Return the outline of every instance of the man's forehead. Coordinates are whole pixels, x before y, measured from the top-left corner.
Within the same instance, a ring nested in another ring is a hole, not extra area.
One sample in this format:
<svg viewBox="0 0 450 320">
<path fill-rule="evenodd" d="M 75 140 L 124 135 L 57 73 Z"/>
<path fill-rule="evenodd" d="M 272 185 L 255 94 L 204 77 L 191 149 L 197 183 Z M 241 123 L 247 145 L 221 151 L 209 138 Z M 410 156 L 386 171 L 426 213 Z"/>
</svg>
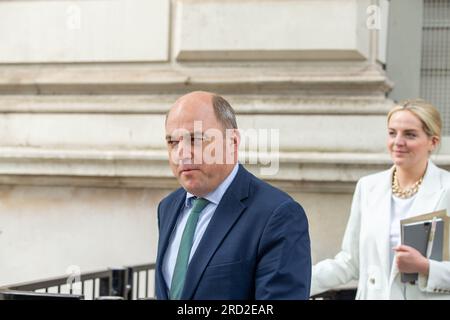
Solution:
<svg viewBox="0 0 450 320">
<path fill-rule="evenodd" d="M 206 130 L 210 128 L 214 128 L 221 129 L 222 125 L 218 122 L 214 113 L 210 114 L 193 114 L 185 113 L 178 116 L 174 114 L 172 117 L 170 114 L 165 126 L 166 133 L 170 133 L 175 130 L 179 129 L 183 130 L 187 130 L 191 132 L 198 131 L 202 131 Z"/>
<path fill-rule="evenodd" d="M 174 105 L 170 109 L 167 118 L 167 122 L 186 122 L 204 119 L 207 118 L 215 118 L 214 108 L 213 108 L 211 96 L 202 95 L 198 94 L 191 94 L 183 97 L 177 100 Z M 196 97 L 200 95 L 200 98 Z"/>
<path fill-rule="evenodd" d="M 179 121 L 168 121 L 166 125 L 166 133 L 171 133 L 175 131 L 185 131 L 192 132 L 202 130 L 202 129 L 206 124 L 204 120 L 198 119 L 199 120 Z"/>
</svg>

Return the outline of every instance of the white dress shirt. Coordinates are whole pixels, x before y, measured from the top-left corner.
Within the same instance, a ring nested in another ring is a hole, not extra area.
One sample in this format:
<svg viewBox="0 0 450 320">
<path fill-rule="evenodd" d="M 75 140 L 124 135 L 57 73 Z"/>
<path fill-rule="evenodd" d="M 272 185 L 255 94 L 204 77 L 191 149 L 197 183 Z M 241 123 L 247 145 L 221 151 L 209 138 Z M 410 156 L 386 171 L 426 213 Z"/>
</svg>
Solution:
<svg viewBox="0 0 450 320">
<path fill-rule="evenodd" d="M 178 218 L 177 223 L 172 233 L 167 251 L 164 258 L 162 272 L 168 288 L 170 288 L 181 239 L 192 205 L 192 201 L 195 196 L 187 192 L 184 206 L 181 211 Z M 238 162 L 228 176 L 215 190 L 207 194 L 204 198 L 210 202 L 203 210 L 200 214 L 194 235 L 193 243 L 190 254 L 189 261 L 190 262 L 217 207 L 224 194 L 234 179 L 238 171 L 239 166 Z"/>
</svg>

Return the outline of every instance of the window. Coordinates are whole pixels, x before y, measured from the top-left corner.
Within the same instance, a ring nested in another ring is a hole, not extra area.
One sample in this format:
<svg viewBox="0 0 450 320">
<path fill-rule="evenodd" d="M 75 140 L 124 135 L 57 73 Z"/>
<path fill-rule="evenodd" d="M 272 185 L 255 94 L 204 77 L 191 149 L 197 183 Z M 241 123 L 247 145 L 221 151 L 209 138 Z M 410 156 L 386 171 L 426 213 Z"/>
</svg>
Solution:
<svg viewBox="0 0 450 320">
<path fill-rule="evenodd" d="M 422 54 L 421 67 L 420 94 L 422 98 L 431 102 L 440 110 L 443 122 L 443 136 L 450 136 L 450 0 L 425 0 L 423 10 Z"/>
</svg>

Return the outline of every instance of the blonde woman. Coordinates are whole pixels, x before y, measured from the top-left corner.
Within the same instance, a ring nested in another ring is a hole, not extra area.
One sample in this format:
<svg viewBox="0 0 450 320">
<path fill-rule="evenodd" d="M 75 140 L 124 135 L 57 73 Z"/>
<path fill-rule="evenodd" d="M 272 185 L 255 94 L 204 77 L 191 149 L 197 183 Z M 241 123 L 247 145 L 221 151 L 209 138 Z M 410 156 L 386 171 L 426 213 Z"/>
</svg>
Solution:
<svg viewBox="0 0 450 320">
<path fill-rule="evenodd" d="M 438 147 L 441 137 L 441 118 L 436 108 L 422 100 L 409 100 L 396 105 L 387 116 L 388 137 L 387 146 L 393 162 L 393 167 L 389 170 L 364 177 L 358 181 L 353 199 L 350 216 L 345 233 L 341 250 L 333 259 L 324 260 L 313 266 L 311 296 L 346 283 L 354 279 L 358 281 L 357 299 L 450 299 L 450 262 L 433 261 L 423 256 L 414 248 L 400 244 L 400 220 L 410 217 L 442 209 L 450 210 L 450 173 L 436 166 L 428 157 Z M 400 272 L 419 273 L 419 280 L 414 283 L 401 283 Z"/>
</svg>

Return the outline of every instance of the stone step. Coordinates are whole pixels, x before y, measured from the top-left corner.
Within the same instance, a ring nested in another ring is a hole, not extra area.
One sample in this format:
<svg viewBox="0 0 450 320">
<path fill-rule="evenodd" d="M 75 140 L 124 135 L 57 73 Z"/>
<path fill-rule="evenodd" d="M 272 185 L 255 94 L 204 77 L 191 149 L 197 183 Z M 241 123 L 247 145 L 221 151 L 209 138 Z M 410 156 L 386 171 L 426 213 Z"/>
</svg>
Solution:
<svg viewBox="0 0 450 320">
<path fill-rule="evenodd" d="M 375 67 L 360 66 L 335 69 L 324 68 L 274 67 L 261 66 L 249 67 L 222 67 L 212 66 L 208 68 L 202 67 L 176 67 L 140 65 L 35 65 L 29 66 L 0 66 L 0 94 L 167 94 L 178 94 L 189 91 L 198 90 L 205 90 L 219 92 L 223 94 L 229 93 L 242 94 L 293 94 L 307 96 L 331 96 L 335 95 L 372 96 L 384 96 L 392 87 L 386 78 L 383 72 Z"/>
<path fill-rule="evenodd" d="M 97 150 L 81 149 L 77 150 L 26 148 L 8 148 L 2 147 L 0 151 L 0 184 L 63 185 L 108 186 L 154 187 L 162 184 L 174 187 L 176 183 L 169 168 L 166 150 Z M 249 155 L 251 160 L 240 159 L 242 163 L 254 173 L 264 179 L 294 190 L 300 185 L 310 188 L 320 190 L 325 184 L 334 183 L 333 188 L 338 187 L 334 191 L 344 189 L 351 192 L 355 182 L 361 177 L 365 175 L 387 169 L 392 165 L 387 153 L 286 152 L 277 153 L 278 161 L 269 164 L 276 170 L 276 174 L 267 175 L 260 169 L 269 167 L 267 158 L 275 159 L 273 154 L 258 154 L 254 152 Z M 443 168 L 450 169 L 450 155 L 438 155 L 432 157 L 433 161 Z"/>
<path fill-rule="evenodd" d="M 110 113 L 117 114 L 165 114 L 179 96 L 174 94 L 170 95 L 82 95 L 41 95 L 9 94 L 0 96 L 0 113 L 71 113 L 106 114 Z M 288 96 L 282 95 L 241 95 L 231 94 L 225 96 L 230 102 L 237 114 L 264 114 L 271 115 L 275 114 L 286 115 L 319 114 L 330 115 L 334 114 L 343 115 L 385 115 L 392 106 L 392 102 L 382 97 L 349 97 L 345 96 L 321 97 Z"/>
</svg>

